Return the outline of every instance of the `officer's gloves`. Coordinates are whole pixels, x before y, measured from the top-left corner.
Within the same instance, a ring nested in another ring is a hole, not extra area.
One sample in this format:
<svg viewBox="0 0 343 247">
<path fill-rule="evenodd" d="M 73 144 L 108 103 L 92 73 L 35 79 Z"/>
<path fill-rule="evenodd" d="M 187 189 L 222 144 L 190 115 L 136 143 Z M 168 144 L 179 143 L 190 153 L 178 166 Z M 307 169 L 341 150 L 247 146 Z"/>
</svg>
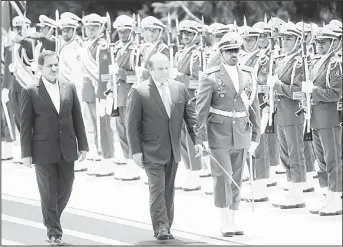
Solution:
<svg viewBox="0 0 343 247">
<path fill-rule="evenodd" d="M 305 93 L 312 93 L 312 92 L 315 87 L 313 85 L 313 81 L 309 80 L 308 81 L 304 81 L 302 84 L 302 92 Z"/>
<path fill-rule="evenodd" d="M 5 104 L 9 101 L 9 89 L 5 88 L 3 88 L 1 93 L 2 99 L 1 99 L 4 105 Z"/>
<path fill-rule="evenodd" d="M 275 75 L 271 76 L 268 76 L 267 79 L 267 85 L 272 88 L 274 87 L 277 82 L 278 81 L 279 81 L 278 77 Z"/>
<path fill-rule="evenodd" d="M 259 144 L 259 143 L 252 141 L 249 148 L 248 152 L 253 155 L 256 149 Z"/>
</svg>

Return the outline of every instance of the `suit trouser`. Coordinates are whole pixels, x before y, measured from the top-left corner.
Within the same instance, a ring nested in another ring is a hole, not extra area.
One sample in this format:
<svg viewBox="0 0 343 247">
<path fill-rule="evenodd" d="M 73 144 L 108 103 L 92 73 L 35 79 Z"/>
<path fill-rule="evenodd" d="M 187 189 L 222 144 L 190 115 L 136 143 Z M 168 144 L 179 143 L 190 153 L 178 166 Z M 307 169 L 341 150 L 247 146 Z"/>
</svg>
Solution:
<svg viewBox="0 0 343 247">
<path fill-rule="evenodd" d="M 192 140 L 188 131 L 185 123 L 183 123 L 183 126 L 181 130 L 181 155 L 185 165 L 186 169 L 189 169 L 193 171 L 197 171 L 202 169 L 202 158 L 201 156 L 197 157 L 195 157 L 195 151 L 194 144 Z"/>
<path fill-rule="evenodd" d="M 158 233 L 159 230 L 165 229 L 169 231 L 172 225 L 174 217 L 174 202 L 175 188 L 174 186 L 175 178 L 178 166 L 178 162 L 177 164 L 172 156 L 167 164 L 144 163 L 144 167 L 147 175 L 149 184 L 150 206 L 150 212 L 154 233 Z"/>
<path fill-rule="evenodd" d="M 245 157 L 246 155 L 246 150 L 242 149 L 238 150 L 221 148 L 210 148 L 212 155 L 210 165 L 211 163 L 211 173 L 214 180 L 214 203 L 216 207 L 223 208 L 228 207 L 233 210 L 237 210 L 239 208 L 240 198 L 240 190 L 242 182 L 242 177 Z M 224 168 L 227 173 L 231 175 L 233 179 L 239 187 L 239 188 L 235 185 L 229 177 L 218 164 L 218 163 Z"/>
<path fill-rule="evenodd" d="M 124 157 L 127 159 L 129 159 L 129 149 L 127 136 L 126 129 L 126 106 L 120 106 L 119 108 L 118 106 L 119 112 L 119 116 L 117 117 L 115 117 L 116 123 L 116 129 L 119 137 L 120 143 L 123 153 Z"/>
<path fill-rule="evenodd" d="M 98 141 L 97 140 L 98 136 L 97 127 L 96 103 L 94 102 L 85 102 L 85 104 L 88 110 L 91 121 L 93 126 L 94 134 L 94 141 L 96 145 L 98 152 L 98 154 L 104 156 L 102 157 L 106 159 L 113 158 L 114 156 L 114 135 L 113 131 L 111 127 L 111 118 L 108 114 L 100 118 L 100 140 L 101 150 L 98 145 Z"/>
<path fill-rule="evenodd" d="M 43 222 L 47 229 L 47 235 L 50 239 L 51 236 L 62 236 L 63 233 L 60 221 L 61 215 L 67 204 L 71 195 L 74 178 L 74 162 L 66 162 L 61 156 L 61 160 L 58 163 L 50 164 L 35 165 L 36 175 L 38 186 L 39 191 L 41 199 L 41 205 L 43 217 Z"/>
<path fill-rule="evenodd" d="M 14 117 L 15 123 L 19 132 L 20 132 L 20 108 L 21 92 L 16 92 L 10 91 L 9 95 L 9 99 L 12 111 L 14 115 Z"/>
<path fill-rule="evenodd" d="M 281 162 L 286 170 L 287 181 L 297 183 L 306 182 L 306 169 L 304 152 L 303 131 L 303 124 L 297 125 L 277 125 L 278 140 L 280 147 L 280 154 Z"/>
<path fill-rule="evenodd" d="M 314 149 L 318 162 L 319 168 L 318 177 L 319 183 L 321 187 L 328 187 L 329 190 L 335 192 L 342 192 L 342 162 L 341 158 L 342 152 L 341 147 L 342 149 L 341 137 L 342 127 L 334 127 L 336 128 L 313 129 L 313 141 Z"/>
</svg>

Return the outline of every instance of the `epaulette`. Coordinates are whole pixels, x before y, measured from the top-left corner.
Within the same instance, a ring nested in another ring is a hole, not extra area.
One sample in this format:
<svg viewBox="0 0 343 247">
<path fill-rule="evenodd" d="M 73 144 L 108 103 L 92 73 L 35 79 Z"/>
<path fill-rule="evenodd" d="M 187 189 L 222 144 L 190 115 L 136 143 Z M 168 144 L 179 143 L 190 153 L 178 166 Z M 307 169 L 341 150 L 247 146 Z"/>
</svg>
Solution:
<svg viewBox="0 0 343 247">
<path fill-rule="evenodd" d="M 254 69 L 252 67 L 248 66 L 241 66 L 241 70 L 245 72 L 248 72 L 253 73 L 254 71 Z"/>
<path fill-rule="evenodd" d="M 209 68 L 204 72 L 208 75 L 209 75 L 215 72 L 220 71 L 220 66 L 215 66 L 213 67 Z"/>
<path fill-rule="evenodd" d="M 283 54 L 279 55 L 277 55 L 273 58 L 275 59 L 279 59 L 285 57 L 285 55 Z"/>
<path fill-rule="evenodd" d="M 168 49 L 169 47 L 164 43 L 160 43 L 158 47 L 157 52 L 160 52 L 164 50 L 164 49 Z"/>
</svg>

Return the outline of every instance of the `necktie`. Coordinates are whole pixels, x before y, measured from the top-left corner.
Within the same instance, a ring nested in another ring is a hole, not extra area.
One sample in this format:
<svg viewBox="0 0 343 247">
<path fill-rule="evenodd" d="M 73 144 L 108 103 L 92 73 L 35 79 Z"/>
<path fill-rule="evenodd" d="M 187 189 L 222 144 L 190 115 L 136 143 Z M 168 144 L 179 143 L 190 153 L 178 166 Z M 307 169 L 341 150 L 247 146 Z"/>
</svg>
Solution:
<svg viewBox="0 0 343 247">
<path fill-rule="evenodd" d="M 165 83 L 161 83 L 160 87 L 161 89 L 161 95 L 162 101 L 164 105 L 168 115 L 170 118 L 171 110 L 171 104 L 168 93 L 167 89 L 168 85 Z"/>
</svg>

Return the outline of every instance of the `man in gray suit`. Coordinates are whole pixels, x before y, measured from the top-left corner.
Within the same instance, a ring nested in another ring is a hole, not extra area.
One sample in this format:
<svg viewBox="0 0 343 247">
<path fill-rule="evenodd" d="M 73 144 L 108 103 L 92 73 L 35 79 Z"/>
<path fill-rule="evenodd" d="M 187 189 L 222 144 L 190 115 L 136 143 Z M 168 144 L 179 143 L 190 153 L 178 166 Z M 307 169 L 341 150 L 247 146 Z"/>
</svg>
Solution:
<svg viewBox="0 0 343 247">
<path fill-rule="evenodd" d="M 61 215 L 68 202 L 72 191 L 72 187 L 74 179 L 74 161 L 78 159 L 81 161 L 85 159 L 88 149 L 88 145 L 79 101 L 76 90 L 75 85 L 69 82 L 58 81 L 58 59 L 53 51 L 43 51 L 38 58 L 38 67 L 42 75 L 38 83 L 34 85 L 24 87 L 21 92 L 21 98 L 20 111 L 21 115 L 20 122 L 20 128 L 21 152 L 24 165 L 30 167 L 35 164 L 36 176 L 41 199 L 42 212 L 44 224 L 47 228 L 47 232 L 51 245 L 62 245 L 62 235 L 63 233 L 60 221 Z"/>
<path fill-rule="evenodd" d="M 190 102 L 190 96 L 184 84 L 170 79 L 169 74 L 169 64 L 168 57 L 160 52 L 151 57 L 148 67 L 150 72 L 151 78 L 132 88 L 128 96 L 127 117 L 127 129 L 130 152 L 136 164 L 145 169 L 149 181 L 150 203 L 150 213 L 155 237 L 160 240 L 172 239 L 174 237 L 170 233 L 170 228 L 173 222 L 174 214 L 174 184 L 178 163 L 181 159 L 180 150 L 181 140 L 180 138 L 183 119 L 185 122 L 192 140 L 195 145 L 196 156 L 202 155 L 202 145 L 201 141 L 198 137 L 198 122 L 195 111 L 194 104 Z"/>
</svg>

